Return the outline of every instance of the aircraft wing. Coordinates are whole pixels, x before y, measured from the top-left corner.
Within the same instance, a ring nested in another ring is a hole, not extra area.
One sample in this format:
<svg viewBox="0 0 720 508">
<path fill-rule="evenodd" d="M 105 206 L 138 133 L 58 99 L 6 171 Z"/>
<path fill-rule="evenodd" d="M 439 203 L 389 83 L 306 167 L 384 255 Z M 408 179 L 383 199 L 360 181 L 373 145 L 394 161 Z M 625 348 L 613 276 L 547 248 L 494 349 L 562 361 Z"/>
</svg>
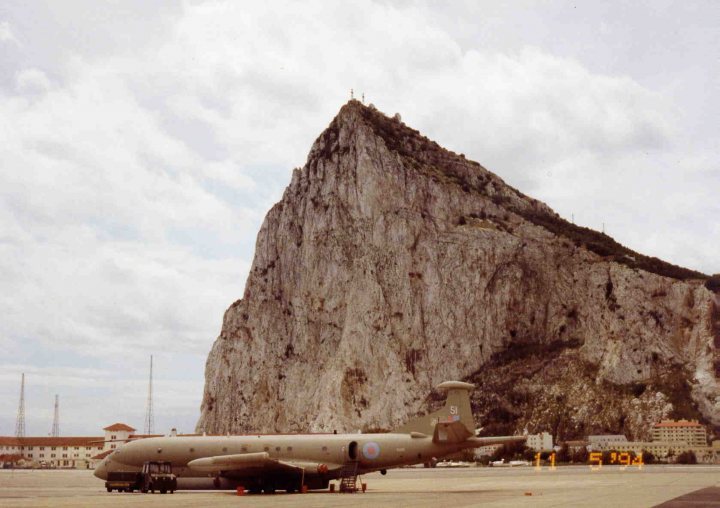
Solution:
<svg viewBox="0 0 720 508">
<path fill-rule="evenodd" d="M 271 458 L 268 452 L 250 453 L 204 457 L 193 460 L 188 463 L 188 467 L 193 470 L 207 473 L 234 472 L 249 472 L 254 471 L 263 472 L 278 471 L 292 471 L 299 472 L 303 470 L 309 473 L 324 473 L 342 466 L 335 464 L 324 464 L 308 461 L 300 461 Z"/>
<path fill-rule="evenodd" d="M 499 444 L 504 444 L 516 442 L 525 442 L 528 438 L 525 436 L 490 436 L 488 437 L 474 437 L 466 440 L 470 446 L 477 447 Z"/>
</svg>

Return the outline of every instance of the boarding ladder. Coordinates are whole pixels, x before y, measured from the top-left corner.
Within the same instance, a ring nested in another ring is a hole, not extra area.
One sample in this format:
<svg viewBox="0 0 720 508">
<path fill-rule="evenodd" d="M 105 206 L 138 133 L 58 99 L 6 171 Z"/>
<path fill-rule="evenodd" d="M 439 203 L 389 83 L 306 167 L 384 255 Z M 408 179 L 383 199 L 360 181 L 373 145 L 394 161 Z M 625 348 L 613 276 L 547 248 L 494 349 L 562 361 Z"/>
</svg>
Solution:
<svg viewBox="0 0 720 508">
<path fill-rule="evenodd" d="M 345 463 L 340 471 L 339 480 L 340 478 L 339 492 L 351 492 L 353 493 L 357 491 L 358 463 L 358 461 L 349 461 Z"/>
</svg>

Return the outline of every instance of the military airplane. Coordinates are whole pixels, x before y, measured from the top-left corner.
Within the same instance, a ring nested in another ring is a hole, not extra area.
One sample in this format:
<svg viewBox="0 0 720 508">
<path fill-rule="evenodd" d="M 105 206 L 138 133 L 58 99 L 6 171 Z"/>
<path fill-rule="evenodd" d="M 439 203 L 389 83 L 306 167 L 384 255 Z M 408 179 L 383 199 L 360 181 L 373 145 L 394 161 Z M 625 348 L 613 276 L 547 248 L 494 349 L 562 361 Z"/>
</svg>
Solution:
<svg viewBox="0 0 720 508">
<path fill-rule="evenodd" d="M 241 486 L 251 492 L 274 493 L 277 489 L 292 492 L 309 489 L 327 489 L 331 480 L 338 480 L 378 471 L 385 475 L 387 469 L 430 462 L 465 449 L 526 440 L 524 436 L 476 437 L 469 392 L 475 387 L 471 384 L 457 381 L 445 381 L 436 388 L 447 392 L 445 405 L 433 413 L 413 419 L 389 433 L 326 434 L 194 436 L 173 436 L 146 438 L 128 442 L 106 457 L 95 469 L 94 475 L 105 480 L 110 472 L 133 472 L 141 470 L 145 461 L 169 461 L 176 476 L 178 489 L 234 489 Z"/>
</svg>

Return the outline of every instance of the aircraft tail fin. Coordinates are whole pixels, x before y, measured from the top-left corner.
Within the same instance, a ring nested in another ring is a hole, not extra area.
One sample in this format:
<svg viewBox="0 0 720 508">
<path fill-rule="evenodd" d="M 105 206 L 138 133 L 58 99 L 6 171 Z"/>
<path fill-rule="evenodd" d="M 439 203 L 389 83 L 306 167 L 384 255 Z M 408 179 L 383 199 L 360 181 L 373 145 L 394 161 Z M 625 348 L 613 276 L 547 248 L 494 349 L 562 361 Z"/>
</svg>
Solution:
<svg viewBox="0 0 720 508">
<path fill-rule="evenodd" d="M 434 435 L 438 423 L 446 423 L 459 422 L 463 424 L 472 437 L 475 435 L 475 422 L 472 413 L 470 402 L 469 392 L 474 389 L 474 385 L 467 383 L 456 381 L 446 381 L 437 386 L 437 390 L 447 390 L 446 403 L 442 408 L 430 414 L 412 419 L 392 432 L 405 433 L 418 432 L 429 435 Z"/>
</svg>

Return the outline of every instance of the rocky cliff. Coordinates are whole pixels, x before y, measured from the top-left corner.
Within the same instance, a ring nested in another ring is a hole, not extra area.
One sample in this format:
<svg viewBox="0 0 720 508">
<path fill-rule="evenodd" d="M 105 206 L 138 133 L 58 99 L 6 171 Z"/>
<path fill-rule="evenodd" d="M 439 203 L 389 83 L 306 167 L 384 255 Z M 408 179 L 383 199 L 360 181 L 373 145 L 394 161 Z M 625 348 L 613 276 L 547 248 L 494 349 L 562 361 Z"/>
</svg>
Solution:
<svg viewBox="0 0 720 508">
<path fill-rule="evenodd" d="M 346 104 L 312 147 L 305 166 L 295 170 L 281 201 L 268 212 L 257 238 L 255 257 L 243 297 L 226 310 L 221 333 L 213 345 L 206 366 L 206 385 L 198 429 L 210 432 L 351 430 L 394 427 L 409 416 L 429 410 L 435 400 L 432 388 L 445 379 L 466 379 L 478 384 L 473 403 L 478 420 L 489 431 L 550 430 L 559 438 L 611 430 L 644 439 L 648 424 L 666 416 L 696 417 L 720 425 L 720 364 L 714 365 L 720 345 L 720 301 L 706 286 L 706 276 L 630 251 L 603 234 L 565 222 L 543 203 L 521 194 L 480 165 L 444 149 L 402 123 L 356 101 Z"/>
</svg>

